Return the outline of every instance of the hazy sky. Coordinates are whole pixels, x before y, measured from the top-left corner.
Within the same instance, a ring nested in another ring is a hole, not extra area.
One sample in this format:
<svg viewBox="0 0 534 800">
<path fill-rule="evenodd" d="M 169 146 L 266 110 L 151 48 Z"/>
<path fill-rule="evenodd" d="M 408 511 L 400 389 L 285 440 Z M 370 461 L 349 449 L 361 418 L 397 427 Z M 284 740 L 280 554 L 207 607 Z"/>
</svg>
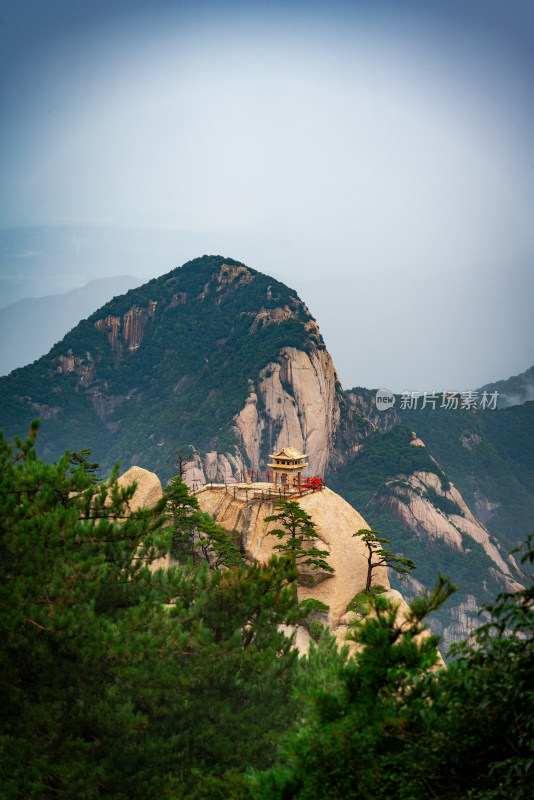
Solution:
<svg viewBox="0 0 534 800">
<path fill-rule="evenodd" d="M 350 2 L 174 2 L 159 0 L 0 0 L 0 241 L 2 305 L 21 297 L 69 290 L 99 276 L 125 274 L 154 277 L 200 254 L 222 253 L 279 278 L 297 290 L 317 319 L 344 386 L 383 386 L 393 389 L 464 390 L 523 371 L 534 363 L 534 79 L 534 2 L 530 0 L 354 0 Z"/>
</svg>

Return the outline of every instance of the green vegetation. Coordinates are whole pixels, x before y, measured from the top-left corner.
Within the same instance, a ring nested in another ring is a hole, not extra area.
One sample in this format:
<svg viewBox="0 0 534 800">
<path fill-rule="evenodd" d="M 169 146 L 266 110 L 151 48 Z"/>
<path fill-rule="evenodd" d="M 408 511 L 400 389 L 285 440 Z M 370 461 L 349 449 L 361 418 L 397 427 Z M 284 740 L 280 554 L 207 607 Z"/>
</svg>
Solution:
<svg viewBox="0 0 534 800">
<path fill-rule="evenodd" d="M 318 537 L 315 524 L 310 515 L 301 508 L 297 501 L 281 499 L 275 503 L 274 509 L 276 513 L 265 517 L 265 522 L 276 521 L 281 523 L 283 528 L 270 530 L 268 534 L 276 536 L 281 540 L 280 544 L 275 545 L 275 549 L 293 558 L 297 565 L 305 565 L 313 570 L 320 569 L 327 572 L 334 573 L 334 568 L 330 566 L 326 560 L 330 554 L 327 550 L 319 550 L 314 543 Z M 311 585 L 315 584 L 313 576 L 308 573 L 306 577 Z"/>
<path fill-rule="evenodd" d="M 81 465 L 72 474 L 69 453 L 50 466 L 37 458 L 35 450 L 36 423 L 26 444 L 17 439 L 14 452 L 0 435 L 2 570 L 0 585 L 2 733 L 0 737 L 0 768 L 3 798 L 123 798 L 200 797 L 206 784 L 227 772 L 239 772 L 244 765 L 261 768 L 273 762 L 278 735 L 296 715 L 297 701 L 292 691 L 299 678 L 298 658 L 289 638 L 280 631 L 280 624 L 294 624 L 304 614 L 297 608 L 294 587 L 296 571 L 290 559 L 272 559 L 269 564 L 210 571 L 207 564 L 150 572 L 151 561 L 167 552 L 173 535 L 161 501 L 154 510 L 140 510 L 126 517 L 125 507 L 136 488 L 118 489 L 115 472 L 107 483 L 95 483 Z"/>
<path fill-rule="evenodd" d="M 493 617 L 473 638 L 457 647 L 457 659 L 446 671 L 433 672 L 437 659 L 435 637 L 420 638 L 424 618 L 444 603 L 454 587 L 441 580 L 432 594 L 414 601 L 406 621 L 399 620 L 395 610 L 382 596 L 372 598 L 373 613 L 354 629 L 352 638 L 362 646 L 354 658 L 337 669 L 331 683 L 311 690 L 306 715 L 296 731 L 286 736 L 280 763 L 255 779 L 253 795 L 258 800 L 312 799 L 325 796 L 334 800 L 409 800 L 436 796 L 442 800 L 528 800 L 532 792 L 531 769 L 534 762 L 534 718 L 532 714 L 534 646 L 534 587 L 515 594 L 503 594 L 488 611 Z M 533 564 L 534 554 L 530 541 L 523 559 Z"/>
<path fill-rule="evenodd" d="M 0 640 L 2 731 L 0 735 L 0 776 L 5 800 L 71 798 L 122 800 L 268 800 L 331 798 L 335 800 L 404 800 L 434 796 L 447 800 L 529 800 L 534 759 L 533 675 L 534 653 L 534 588 L 530 574 L 525 591 L 501 594 L 486 611 L 491 620 L 468 641 L 458 645 L 450 669 L 436 672 L 438 637 L 423 635 L 424 621 L 444 603 L 454 588 L 441 579 L 434 591 L 413 601 L 408 616 L 401 620 L 378 586 L 357 595 L 350 607 L 367 611 L 349 635 L 359 646 L 353 658 L 338 650 L 327 629 L 314 619 L 308 625 L 315 643 L 301 660 L 280 626 L 301 622 L 310 609 L 297 606 L 295 554 L 266 563 L 212 570 L 203 558 L 163 571 L 149 568 L 177 539 L 184 542 L 198 508 L 179 480 L 156 507 L 125 514 L 136 487 L 118 489 L 115 472 L 104 484 L 86 469 L 89 453 L 73 458 L 68 452 L 52 465 L 36 458 L 36 422 L 26 443 L 17 438 L 14 450 L 0 434 L 0 530 L 2 538 L 0 613 L 3 634 Z M 284 510 L 296 536 L 311 522 L 292 508 Z M 532 571 L 534 548 L 530 538 L 522 552 L 522 566 Z"/>
<path fill-rule="evenodd" d="M 377 532 L 366 529 L 360 529 L 352 535 L 361 538 L 367 548 L 368 553 L 367 558 L 367 571 L 365 592 L 370 593 L 374 570 L 381 566 L 387 566 L 398 575 L 400 580 L 411 573 L 411 571 L 417 567 L 412 560 L 398 556 L 382 547 L 383 544 L 390 544 L 389 540 L 379 536 Z"/>
<path fill-rule="evenodd" d="M 292 289 L 233 260 L 219 256 L 203 256 L 113 300 L 78 325 L 42 359 L 0 380 L 1 415 L 0 424 L 8 438 L 28 426 L 35 415 L 43 418 L 38 450 L 46 460 L 58 459 L 67 446 L 80 450 L 88 440 L 104 470 L 109 471 L 115 462 L 139 465 L 156 472 L 164 483 L 173 475 L 172 450 L 233 452 L 238 440 L 232 428 L 234 416 L 244 406 L 249 390 L 249 379 L 255 381 L 265 365 L 279 360 L 282 347 L 290 346 L 306 350 L 313 346 L 325 347 L 319 337 L 304 328 L 311 317 Z M 143 335 L 139 345 L 132 350 L 124 336 L 124 314 L 137 307 Z M 294 316 L 279 323 L 253 326 L 257 314 L 263 311 L 288 306 Z M 109 317 L 121 319 L 121 327 L 113 349 L 107 332 L 94 324 Z M 58 372 L 59 360 L 70 352 L 76 361 L 75 372 Z M 235 269 L 235 275 L 223 271 L 223 264 Z M 90 369 L 82 380 L 82 368 Z"/>
<path fill-rule="evenodd" d="M 319 642 L 321 638 L 324 634 L 327 628 L 322 623 L 317 620 L 311 620 L 307 626 L 309 631 L 310 635 L 314 642 Z"/>
<path fill-rule="evenodd" d="M 371 613 L 373 606 L 373 598 L 385 592 L 386 590 L 384 586 L 377 584 L 372 586 L 368 589 L 357 593 L 347 607 L 347 611 L 351 611 L 356 613 L 362 617 L 366 617 Z"/>
<path fill-rule="evenodd" d="M 77 468 L 81 466 L 84 472 L 91 477 L 96 482 L 98 479 L 97 475 L 100 465 L 96 462 L 90 462 L 91 452 L 91 448 L 84 448 L 80 451 L 71 453 L 70 456 L 71 472 L 74 472 Z"/>
<path fill-rule="evenodd" d="M 181 562 L 190 559 L 195 563 L 204 560 L 211 572 L 222 567 L 242 566 L 244 561 L 232 537 L 207 514 L 200 510 L 198 499 L 190 493 L 182 478 L 178 475 L 171 479 L 164 492 L 166 507 L 172 522 L 172 539 L 170 553 Z"/>
</svg>

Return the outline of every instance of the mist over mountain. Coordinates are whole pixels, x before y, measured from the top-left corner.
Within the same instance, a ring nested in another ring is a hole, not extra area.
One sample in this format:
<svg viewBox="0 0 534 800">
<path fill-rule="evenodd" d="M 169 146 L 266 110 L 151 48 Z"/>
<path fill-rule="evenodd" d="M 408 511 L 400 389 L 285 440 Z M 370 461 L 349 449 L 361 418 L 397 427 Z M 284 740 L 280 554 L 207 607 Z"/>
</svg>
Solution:
<svg viewBox="0 0 534 800">
<path fill-rule="evenodd" d="M 186 261 L 190 253 L 197 254 L 205 244 L 202 234 L 156 229 L 97 226 L 79 224 L 6 228 L 0 230 L 0 308 L 25 298 L 59 294 L 79 288 L 93 280 L 102 279 L 112 276 L 143 276 L 139 283 L 165 271 L 172 265 Z M 109 298 L 102 298 L 102 304 Z"/>
<path fill-rule="evenodd" d="M 0 309 L 0 338 L 2 345 L 0 352 L 0 375 L 6 375 L 14 369 L 27 365 L 43 355 L 69 330 L 114 296 L 125 292 L 140 283 L 140 279 L 130 276 L 116 276 L 92 281 L 84 287 L 63 293 L 36 298 L 25 298 Z"/>
<path fill-rule="evenodd" d="M 486 391 L 490 393 L 497 391 L 499 393 L 498 400 L 498 407 L 503 408 L 522 404 L 534 400 L 534 365 L 524 372 L 516 376 L 494 382 L 481 387 L 480 391 Z"/>
</svg>

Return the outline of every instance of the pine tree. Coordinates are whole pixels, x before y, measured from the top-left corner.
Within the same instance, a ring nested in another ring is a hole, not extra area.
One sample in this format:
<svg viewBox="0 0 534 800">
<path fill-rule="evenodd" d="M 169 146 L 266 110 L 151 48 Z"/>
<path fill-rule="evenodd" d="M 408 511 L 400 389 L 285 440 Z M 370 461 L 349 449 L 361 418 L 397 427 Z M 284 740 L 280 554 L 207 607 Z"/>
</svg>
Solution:
<svg viewBox="0 0 534 800">
<path fill-rule="evenodd" d="M 197 497 L 191 493 L 179 474 L 171 480 L 165 489 L 166 508 L 172 520 L 172 537 L 171 554 L 180 561 L 189 558 L 197 563 L 202 559 L 207 563 L 210 570 L 233 566 L 242 565 L 244 561 L 232 536 L 219 525 L 207 514 L 201 511 Z"/>
<path fill-rule="evenodd" d="M 275 545 L 275 549 L 294 558 L 297 564 L 305 564 L 314 570 L 319 569 L 333 573 L 334 569 L 326 560 L 330 554 L 328 550 L 319 550 L 314 543 L 318 537 L 316 526 L 310 515 L 301 508 L 297 501 L 282 499 L 276 502 L 274 509 L 277 513 L 265 517 L 265 522 L 278 521 L 282 523 L 284 529 L 274 529 L 269 531 L 269 535 L 274 535 L 283 541 L 279 544 Z"/>
<path fill-rule="evenodd" d="M 278 764 L 266 773 L 254 775 L 251 781 L 253 797 L 257 800 L 312 800 L 321 797 L 337 800 L 411 800 L 435 795 L 413 788 L 410 777 L 418 767 L 416 754 L 411 747 L 411 736 L 416 734 L 409 726 L 415 716 L 425 713 L 426 685 L 424 681 L 438 662 L 437 636 L 422 637 L 424 618 L 443 603 L 454 588 L 442 581 L 431 595 L 414 601 L 407 618 L 401 618 L 393 604 L 381 596 L 373 597 L 374 614 L 353 629 L 350 637 L 359 644 L 357 654 L 335 670 L 330 685 L 324 683 L 309 686 L 304 705 L 306 713 L 297 729 L 285 739 Z M 419 735 L 421 726 L 418 720 L 414 726 Z"/>
<path fill-rule="evenodd" d="M 414 569 L 416 569 L 415 563 L 409 559 L 398 556 L 384 549 L 381 545 L 391 543 L 386 539 L 381 537 L 377 532 L 365 529 L 361 529 L 352 535 L 360 537 L 367 547 L 368 553 L 367 559 L 368 565 L 366 580 L 365 592 L 370 593 L 372 582 L 372 573 L 378 567 L 386 565 L 399 574 L 401 580 Z"/>
<path fill-rule="evenodd" d="M 81 465 L 84 471 L 84 472 L 92 477 L 95 482 L 98 480 L 97 472 L 100 467 L 99 463 L 89 461 L 92 452 L 91 448 L 84 448 L 79 451 L 70 453 L 69 459 L 71 466 L 71 471 L 73 472 Z"/>
<path fill-rule="evenodd" d="M 2 554 L 0 584 L 0 707 L 3 720 L 0 741 L 0 782 L 5 800 L 56 798 L 64 799 L 194 797 L 211 775 L 238 774 L 246 763 L 264 769 L 273 757 L 279 735 L 297 711 L 292 693 L 298 655 L 279 626 L 296 624 L 302 616 L 296 605 L 294 586 L 296 570 L 290 559 L 272 559 L 269 564 L 212 571 L 206 566 L 150 571 L 149 564 L 169 550 L 171 535 L 162 500 L 154 509 L 125 513 L 136 486 L 118 488 L 115 471 L 108 482 L 96 484 L 81 466 L 72 473 L 69 452 L 54 464 L 45 464 L 35 455 L 36 422 L 26 443 L 17 438 L 14 451 L 0 435 L 0 529 Z"/>
<path fill-rule="evenodd" d="M 200 513 L 199 503 L 195 495 L 191 495 L 187 486 L 180 475 L 171 479 L 164 491 L 164 497 L 166 501 L 166 508 L 173 524 L 172 535 L 171 554 L 180 561 L 188 558 L 195 560 L 196 553 L 195 549 L 194 534 Z"/>
<path fill-rule="evenodd" d="M 534 575 L 525 575 L 526 588 L 500 594 L 495 602 L 483 609 L 491 618 L 464 642 L 453 646 L 454 659 L 446 669 L 438 669 L 438 637 L 424 634 L 424 619 L 443 604 L 455 588 L 443 577 L 432 594 L 425 593 L 410 603 L 410 613 L 400 615 L 395 605 L 380 595 L 370 597 L 374 613 L 353 627 L 350 637 L 360 645 L 354 657 L 334 671 L 332 682 L 309 685 L 300 724 L 286 738 L 277 764 L 267 772 L 250 777 L 250 787 L 254 800 L 314 800 L 317 796 L 339 800 L 411 800 L 422 798 L 453 800 L 531 800 L 534 769 Z M 522 564 L 534 565 L 534 541 L 530 536 L 522 550 Z"/>
</svg>

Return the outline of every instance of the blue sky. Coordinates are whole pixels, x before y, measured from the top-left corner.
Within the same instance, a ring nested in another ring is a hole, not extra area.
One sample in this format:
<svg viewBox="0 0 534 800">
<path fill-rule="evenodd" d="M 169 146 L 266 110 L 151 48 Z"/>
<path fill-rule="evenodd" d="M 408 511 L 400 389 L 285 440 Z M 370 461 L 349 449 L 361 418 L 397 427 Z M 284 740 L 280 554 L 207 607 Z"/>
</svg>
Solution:
<svg viewBox="0 0 534 800">
<path fill-rule="evenodd" d="M 530 2 L 412 1 L 381 2 L 185 3 L 124 0 L 0 0 L 0 182 L 0 282 L 5 304 L 21 297 L 69 290 L 99 276 L 125 274 L 154 277 L 202 253 L 223 253 L 279 278 L 297 290 L 318 321 L 344 386 L 384 386 L 397 390 L 464 390 L 523 371 L 534 362 L 532 301 L 534 294 L 534 96 L 534 4 Z"/>
</svg>

